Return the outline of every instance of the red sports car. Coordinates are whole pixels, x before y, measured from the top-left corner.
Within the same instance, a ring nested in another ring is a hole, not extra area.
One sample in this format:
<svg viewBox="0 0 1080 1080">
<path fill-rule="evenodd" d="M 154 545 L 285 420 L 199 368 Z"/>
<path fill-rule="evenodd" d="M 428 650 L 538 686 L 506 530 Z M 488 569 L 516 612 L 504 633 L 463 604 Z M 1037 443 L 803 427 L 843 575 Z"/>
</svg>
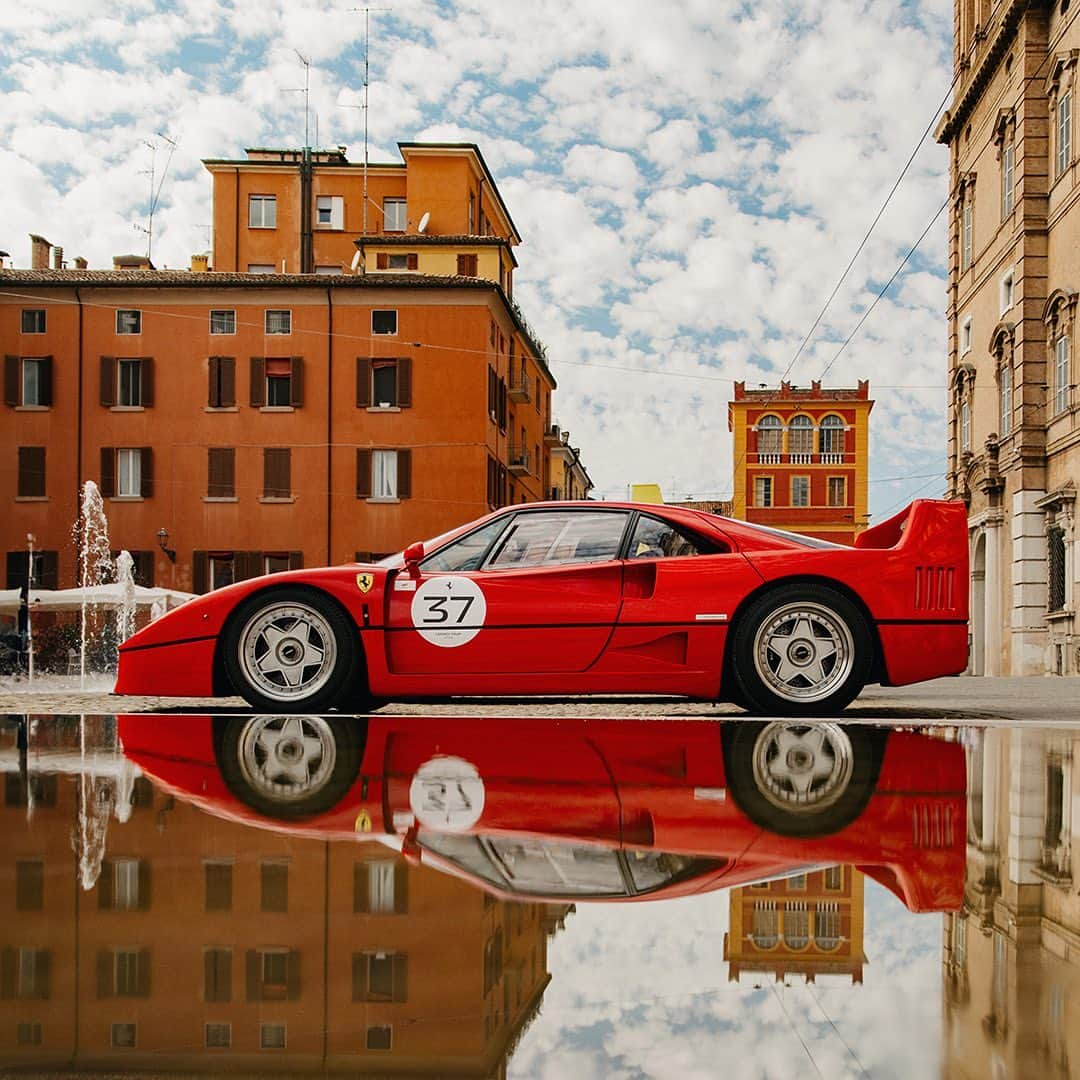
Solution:
<svg viewBox="0 0 1080 1080">
<path fill-rule="evenodd" d="M 831 722 L 500 718 L 311 715 L 153 716 L 120 716 L 118 730 L 125 754 L 169 792 L 221 817 L 300 836 L 382 841 L 412 860 L 466 878 L 490 892 L 517 899 L 622 901 L 680 896 L 786 876 L 820 865 L 853 864 L 892 890 L 913 911 L 956 909 L 962 900 L 965 862 L 965 759 L 961 745 L 921 734 Z"/>
<path fill-rule="evenodd" d="M 239 694 L 257 709 L 321 712 L 335 707 L 360 712 L 376 702 L 466 695 L 643 693 L 730 700 L 753 712 L 794 715 L 824 714 L 844 708 L 868 682 L 898 685 L 962 672 L 967 664 L 968 552 L 966 513 L 960 502 L 921 501 L 859 536 L 854 549 L 683 508 L 595 502 L 518 505 L 502 510 L 373 565 L 354 564 L 256 577 L 200 597 L 150 624 L 122 645 L 116 693 L 207 697 Z"/>
</svg>

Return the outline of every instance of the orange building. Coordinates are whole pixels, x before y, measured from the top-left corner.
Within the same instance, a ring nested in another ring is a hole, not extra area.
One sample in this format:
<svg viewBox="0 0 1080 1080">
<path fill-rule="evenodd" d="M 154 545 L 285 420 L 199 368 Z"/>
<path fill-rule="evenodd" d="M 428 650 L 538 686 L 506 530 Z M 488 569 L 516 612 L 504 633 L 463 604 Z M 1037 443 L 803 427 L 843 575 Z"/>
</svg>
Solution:
<svg viewBox="0 0 1080 1080">
<path fill-rule="evenodd" d="M 779 389 L 746 390 L 744 382 L 735 382 L 733 399 L 728 406 L 729 429 L 734 435 L 733 517 L 849 545 L 868 523 L 868 418 L 874 403 L 869 398 L 869 382 L 861 380 L 856 388 L 824 390 L 816 380 L 806 389 L 783 382 Z"/>
<path fill-rule="evenodd" d="M 731 889 L 729 930 L 724 939 L 724 958 L 729 964 L 729 981 L 739 981 L 741 973 L 772 973 L 780 983 L 790 974 L 802 975 L 810 983 L 820 974 L 850 976 L 852 983 L 860 984 L 866 958 L 863 951 L 864 917 L 864 879 L 861 872 L 849 866 L 835 866 L 761 884 Z"/>
<path fill-rule="evenodd" d="M 54 745 L 33 738 L 28 771 L 20 771 L 14 724 L 0 729 L 0 767 L 6 792 L 0 815 L 4 839 L 0 877 L 0 992 L 6 1021 L 0 1027 L 0 1055 L 9 1068 L 141 1072 L 376 1074 L 505 1076 L 505 1059 L 538 1008 L 548 982 L 547 945 L 571 907 L 499 901 L 454 877 L 404 863 L 396 852 L 373 841 L 337 842 L 283 835 L 218 819 L 154 789 L 109 741 L 113 718 L 88 718 L 86 752 L 79 758 L 79 721 L 49 716 L 39 723 Z M 70 753 L 55 735 L 66 724 Z"/>
<path fill-rule="evenodd" d="M 8 422 L 0 427 L 0 501 L 11 506 L 0 532 L 8 588 L 26 580 L 26 534 L 37 537 L 37 585 L 74 585 L 77 555 L 69 537 L 83 480 L 95 480 L 105 496 L 112 546 L 133 552 L 140 581 L 199 592 L 263 572 L 380 556 L 507 504 L 563 496 L 560 440 L 551 438 L 553 378 L 542 346 L 512 299 L 513 246 L 520 239 L 476 146 L 402 144 L 403 164 L 362 167 L 347 162 L 343 151 L 250 151 L 243 162 L 206 162 L 214 180 L 214 271 L 197 257 L 191 271 L 115 270 L 48 268 L 48 241 L 34 238 L 34 270 L 0 270 L 0 345 L 5 356 L 4 393 Z"/>
</svg>

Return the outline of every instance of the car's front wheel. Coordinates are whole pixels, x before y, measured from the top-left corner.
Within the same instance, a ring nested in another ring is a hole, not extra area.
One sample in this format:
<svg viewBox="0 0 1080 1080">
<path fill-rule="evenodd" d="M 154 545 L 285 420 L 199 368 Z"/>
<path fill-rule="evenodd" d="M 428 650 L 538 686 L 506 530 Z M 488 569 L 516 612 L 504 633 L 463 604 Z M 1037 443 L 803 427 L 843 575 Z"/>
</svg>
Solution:
<svg viewBox="0 0 1080 1080">
<path fill-rule="evenodd" d="M 303 588 L 283 588 L 255 595 L 239 606 L 223 632 L 224 668 L 233 687 L 254 708 L 265 711 L 285 708 L 299 712 L 318 712 L 349 703 L 349 694 L 361 680 L 361 652 L 356 630 L 347 616 L 328 597 Z"/>
<path fill-rule="evenodd" d="M 743 614 L 734 628 L 732 666 L 734 676 L 753 711 L 767 714 L 801 716 L 823 715 L 844 709 L 866 685 L 872 669 L 873 649 L 871 632 L 859 608 L 844 595 L 826 586 L 809 583 L 781 586 L 759 597 Z"/>
</svg>

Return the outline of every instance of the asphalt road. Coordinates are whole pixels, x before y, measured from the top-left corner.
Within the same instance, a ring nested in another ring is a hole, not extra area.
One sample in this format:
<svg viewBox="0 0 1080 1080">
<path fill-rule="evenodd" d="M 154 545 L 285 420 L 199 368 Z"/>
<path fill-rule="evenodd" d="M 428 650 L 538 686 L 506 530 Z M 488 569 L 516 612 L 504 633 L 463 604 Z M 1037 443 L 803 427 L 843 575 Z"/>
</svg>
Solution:
<svg viewBox="0 0 1080 1080">
<path fill-rule="evenodd" d="M 1080 679 L 1048 677 L 1006 678 L 979 678 L 957 677 L 897 688 L 869 687 L 844 714 L 844 719 L 865 721 L 884 720 L 897 724 L 937 720 L 962 720 L 1036 723 L 1049 725 L 1080 724 Z M 714 705 L 660 697 L 604 697 L 553 698 L 456 699 L 438 703 L 386 705 L 379 711 L 397 714 L 468 715 L 623 716 L 717 717 L 743 715 L 734 705 Z M 106 683 L 91 691 L 80 691 L 77 678 L 52 677 L 32 688 L 22 681 L 0 683 L 0 712 L 19 714 L 106 714 L 148 712 L 250 711 L 239 698 L 211 700 L 116 696 L 108 692 Z"/>
</svg>

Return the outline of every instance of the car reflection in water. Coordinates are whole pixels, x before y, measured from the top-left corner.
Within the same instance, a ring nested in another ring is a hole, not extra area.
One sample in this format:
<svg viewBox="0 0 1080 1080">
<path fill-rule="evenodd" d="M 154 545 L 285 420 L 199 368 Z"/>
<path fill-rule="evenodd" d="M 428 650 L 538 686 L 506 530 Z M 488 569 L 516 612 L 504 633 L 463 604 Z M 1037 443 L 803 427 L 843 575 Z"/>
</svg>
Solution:
<svg viewBox="0 0 1080 1080">
<path fill-rule="evenodd" d="M 912 911 L 954 910 L 963 900 L 966 778 L 962 746 L 925 734 L 830 722 L 546 719 L 233 715 L 171 718 L 132 716 L 118 718 L 124 753 L 167 791 L 219 816 L 296 835 L 367 838 L 400 850 L 406 859 L 461 877 L 502 898 L 547 901 L 624 901 L 682 896 L 788 876 L 816 866 L 850 863 L 891 890 Z"/>
</svg>

